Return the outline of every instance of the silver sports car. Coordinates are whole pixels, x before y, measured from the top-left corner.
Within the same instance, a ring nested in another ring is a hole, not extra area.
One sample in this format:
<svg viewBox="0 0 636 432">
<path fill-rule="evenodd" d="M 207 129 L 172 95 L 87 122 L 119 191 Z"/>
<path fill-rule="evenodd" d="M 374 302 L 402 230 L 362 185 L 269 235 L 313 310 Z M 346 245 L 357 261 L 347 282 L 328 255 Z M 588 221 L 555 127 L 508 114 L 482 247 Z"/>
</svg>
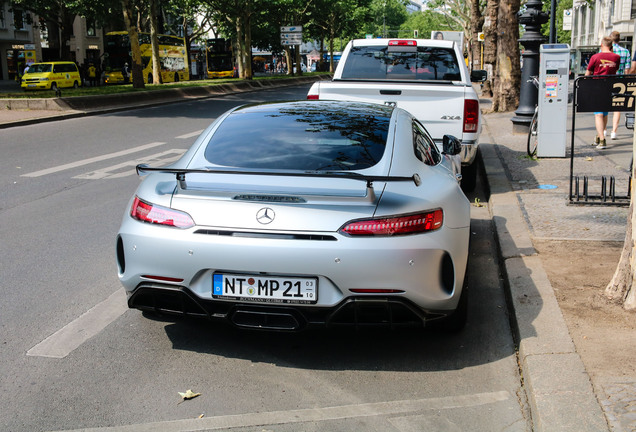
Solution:
<svg viewBox="0 0 636 432">
<path fill-rule="evenodd" d="M 469 245 L 470 205 L 459 186 L 455 160 L 461 146 L 454 137 L 445 136 L 443 151 L 438 149 L 422 124 L 401 108 L 324 100 L 246 105 L 227 112 L 208 127 L 179 161 L 168 167 L 137 166 L 138 175 L 145 176 L 129 204 L 115 242 L 119 277 L 128 293 L 128 306 L 147 311 L 226 320 L 239 327 L 293 331 L 315 326 L 370 325 L 396 327 L 439 323 L 452 331 L 462 328 L 466 319 L 466 292 L 463 288 Z"/>
</svg>

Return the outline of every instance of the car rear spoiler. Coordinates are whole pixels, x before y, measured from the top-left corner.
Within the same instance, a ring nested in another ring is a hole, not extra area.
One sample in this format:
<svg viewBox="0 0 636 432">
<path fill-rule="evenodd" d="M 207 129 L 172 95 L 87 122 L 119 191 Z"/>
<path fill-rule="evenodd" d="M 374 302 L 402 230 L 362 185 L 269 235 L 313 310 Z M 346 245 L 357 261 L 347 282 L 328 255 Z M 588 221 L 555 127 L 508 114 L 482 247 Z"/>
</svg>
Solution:
<svg viewBox="0 0 636 432">
<path fill-rule="evenodd" d="M 136 171 L 138 175 L 150 172 L 170 173 L 175 174 L 180 188 L 187 191 L 186 174 L 227 174 L 250 175 L 280 176 L 291 177 L 305 177 L 328 178 L 350 179 L 366 182 L 367 189 L 371 189 L 374 181 L 386 182 L 411 181 L 417 186 L 421 185 L 421 177 L 416 173 L 411 176 L 384 176 L 366 175 L 354 172 L 336 171 L 262 171 L 240 170 L 200 169 L 179 169 L 163 167 L 150 167 L 145 164 L 136 165 Z"/>
</svg>

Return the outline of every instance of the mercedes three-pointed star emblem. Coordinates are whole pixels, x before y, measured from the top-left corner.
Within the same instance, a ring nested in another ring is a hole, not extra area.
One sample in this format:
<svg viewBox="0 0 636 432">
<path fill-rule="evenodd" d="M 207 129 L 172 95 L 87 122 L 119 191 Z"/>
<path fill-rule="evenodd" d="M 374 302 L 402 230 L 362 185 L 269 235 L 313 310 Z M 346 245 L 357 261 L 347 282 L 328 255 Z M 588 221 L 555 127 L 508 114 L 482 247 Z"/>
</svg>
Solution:
<svg viewBox="0 0 636 432">
<path fill-rule="evenodd" d="M 262 224 L 267 224 L 271 223 L 274 219 L 275 217 L 275 213 L 273 209 L 269 208 L 262 208 L 257 212 L 256 217 L 257 221 Z"/>
</svg>

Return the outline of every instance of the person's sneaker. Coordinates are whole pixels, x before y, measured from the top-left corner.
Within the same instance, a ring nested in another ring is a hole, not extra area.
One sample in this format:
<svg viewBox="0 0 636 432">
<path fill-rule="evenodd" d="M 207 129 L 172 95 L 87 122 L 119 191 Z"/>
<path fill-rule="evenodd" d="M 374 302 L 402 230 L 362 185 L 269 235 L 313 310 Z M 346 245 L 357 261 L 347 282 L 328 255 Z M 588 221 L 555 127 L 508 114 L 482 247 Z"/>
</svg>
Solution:
<svg viewBox="0 0 636 432">
<path fill-rule="evenodd" d="M 596 136 L 592 144 L 590 145 L 597 146 L 600 144 L 600 140 L 599 136 Z"/>
<path fill-rule="evenodd" d="M 616 132 L 613 132 L 612 130 L 611 135 L 611 139 L 614 140 L 616 139 Z"/>
<path fill-rule="evenodd" d="M 600 140 L 599 144 L 595 147 L 598 149 L 605 149 L 607 148 L 606 141 L 605 139 L 601 140 Z"/>
</svg>

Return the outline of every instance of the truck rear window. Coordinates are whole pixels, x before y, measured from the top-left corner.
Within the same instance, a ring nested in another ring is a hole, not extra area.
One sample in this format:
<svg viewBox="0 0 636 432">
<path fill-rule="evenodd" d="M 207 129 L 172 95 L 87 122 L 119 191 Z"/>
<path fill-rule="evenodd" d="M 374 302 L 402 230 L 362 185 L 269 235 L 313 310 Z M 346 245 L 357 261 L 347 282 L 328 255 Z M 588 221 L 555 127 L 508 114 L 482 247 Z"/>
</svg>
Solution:
<svg viewBox="0 0 636 432">
<path fill-rule="evenodd" d="M 456 81 L 461 80 L 460 70 L 455 53 L 452 49 L 448 48 L 418 46 L 416 51 L 407 52 L 395 51 L 382 46 L 364 46 L 352 48 L 346 60 L 342 74 L 342 79 L 382 80 L 405 80 L 409 81 L 430 80 Z"/>
</svg>

